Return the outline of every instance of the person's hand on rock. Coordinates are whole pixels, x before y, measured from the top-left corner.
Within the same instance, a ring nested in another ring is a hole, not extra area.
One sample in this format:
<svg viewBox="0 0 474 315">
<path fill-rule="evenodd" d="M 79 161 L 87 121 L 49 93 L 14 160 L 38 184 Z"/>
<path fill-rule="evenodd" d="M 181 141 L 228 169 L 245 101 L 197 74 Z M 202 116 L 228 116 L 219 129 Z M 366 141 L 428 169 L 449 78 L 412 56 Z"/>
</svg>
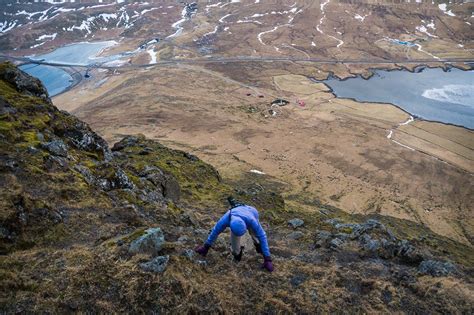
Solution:
<svg viewBox="0 0 474 315">
<path fill-rule="evenodd" d="M 272 262 L 271 257 L 264 257 L 264 264 L 263 262 L 262 268 L 263 268 L 270 272 L 273 272 L 274 268 Z"/>
<path fill-rule="evenodd" d="M 206 244 L 205 244 L 201 246 L 197 246 L 195 249 L 196 252 L 202 256 L 206 256 L 209 250 L 210 246 Z"/>
</svg>

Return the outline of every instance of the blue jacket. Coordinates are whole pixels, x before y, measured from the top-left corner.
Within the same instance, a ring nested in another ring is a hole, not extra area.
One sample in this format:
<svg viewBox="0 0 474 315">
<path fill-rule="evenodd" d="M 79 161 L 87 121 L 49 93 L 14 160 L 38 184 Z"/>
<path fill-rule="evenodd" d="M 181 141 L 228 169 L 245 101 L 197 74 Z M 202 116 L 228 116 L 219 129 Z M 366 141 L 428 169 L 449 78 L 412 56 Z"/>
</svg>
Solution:
<svg viewBox="0 0 474 315">
<path fill-rule="evenodd" d="M 261 245 L 263 255 L 270 258 L 270 252 L 267 240 L 266 234 L 259 221 L 259 215 L 257 210 L 253 207 L 246 205 L 242 205 L 234 208 L 228 211 L 221 217 L 212 230 L 206 242 L 207 245 L 211 246 L 215 241 L 220 233 L 230 226 L 230 215 L 239 217 L 246 223 L 247 229 L 251 229 L 253 233 L 258 239 Z"/>
</svg>

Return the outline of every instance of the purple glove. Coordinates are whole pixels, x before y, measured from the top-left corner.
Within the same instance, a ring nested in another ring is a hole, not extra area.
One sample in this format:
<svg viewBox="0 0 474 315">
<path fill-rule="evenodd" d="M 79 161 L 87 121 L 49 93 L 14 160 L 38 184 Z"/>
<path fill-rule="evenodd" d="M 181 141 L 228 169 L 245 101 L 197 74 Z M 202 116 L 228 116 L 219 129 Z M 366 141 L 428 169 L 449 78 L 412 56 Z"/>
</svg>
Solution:
<svg viewBox="0 0 474 315">
<path fill-rule="evenodd" d="M 208 244 L 204 244 L 203 246 L 197 246 L 195 249 L 196 252 L 203 256 L 206 256 L 210 247 Z"/>
<path fill-rule="evenodd" d="M 272 262 L 271 257 L 264 257 L 264 262 L 262 266 L 262 268 L 266 269 L 267 271 L 272 272 L 274 269 Z"/>
</svg>

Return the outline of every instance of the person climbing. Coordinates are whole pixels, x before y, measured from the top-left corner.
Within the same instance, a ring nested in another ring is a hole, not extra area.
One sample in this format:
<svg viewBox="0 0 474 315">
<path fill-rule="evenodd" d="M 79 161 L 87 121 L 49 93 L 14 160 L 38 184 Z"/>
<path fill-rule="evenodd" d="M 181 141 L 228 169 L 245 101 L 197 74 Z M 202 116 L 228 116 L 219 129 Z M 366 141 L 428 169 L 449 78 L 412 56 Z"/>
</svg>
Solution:
<svg viewBox="0 0 474 315">
<path fill-rule="evenodd" d="M 231 233 L 231 248 L 235 261 L 240 261 L 242 257 L 244 246 L 240 245 L 242 236 L 248 231 L 252 239 L 257 253 L 263 254 L 264 262 L 262 267 L 271 273 L 274 269 L 271 258 L 268 244 L 266 234 L 259 221 L 259 214 L 256 208 L 238 202 L 232 197 L 228 197 L 228 201 L 231 207 L 218 221 L 210 233 L 206 241 L 202 246 L 199 246 L 194 250 L 201 255 L 206 256 L 209 250 L 219 235 L 221 233 L 228 227 L 230 227 Z"/>
</svg>

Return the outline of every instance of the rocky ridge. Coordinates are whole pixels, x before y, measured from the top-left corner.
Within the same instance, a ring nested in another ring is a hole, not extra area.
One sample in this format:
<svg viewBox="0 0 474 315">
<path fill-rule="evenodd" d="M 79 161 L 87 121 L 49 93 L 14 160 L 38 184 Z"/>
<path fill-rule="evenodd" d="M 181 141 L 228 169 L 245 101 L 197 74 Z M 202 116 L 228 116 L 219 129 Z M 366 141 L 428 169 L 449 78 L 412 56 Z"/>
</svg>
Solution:
<svg viewBox="0 0 474 315">
<path fill-rule="evenodd" d="M 350 310 L 356 312 L 470 312 L 474 308 L 472 274 L 474 263 L 472 248 L 437 235 L 414 223 L 381 216 L 356 216 L 314 201 L 314 211 L 309 213 L 288 205 L 267 178 L 222 179 L 212 166 L 185 152 L 173 150 L 142 136 L 127 136 L 110 148 L 103 139 L 77 118 L 54 107 L 40 82 L 8 64 L 1 64 L 0 72 L 0 312 L 59 312 L 82 311 L 113 312 L 251 312 L 271 313 L 282 312 L 317 313 Z M 261 258 L 248 243 L 241 263 L 234 263 L 228 250 L 228 235 L 222 235 L 206 259 L 196 255 L 192 249 L 205 238 L 214 221 L 225 211 L 225 198 L 229 193 L 258 208 L 269 238 L 276 270 L 272 275 L 260 270 Z"/>
</svg>

